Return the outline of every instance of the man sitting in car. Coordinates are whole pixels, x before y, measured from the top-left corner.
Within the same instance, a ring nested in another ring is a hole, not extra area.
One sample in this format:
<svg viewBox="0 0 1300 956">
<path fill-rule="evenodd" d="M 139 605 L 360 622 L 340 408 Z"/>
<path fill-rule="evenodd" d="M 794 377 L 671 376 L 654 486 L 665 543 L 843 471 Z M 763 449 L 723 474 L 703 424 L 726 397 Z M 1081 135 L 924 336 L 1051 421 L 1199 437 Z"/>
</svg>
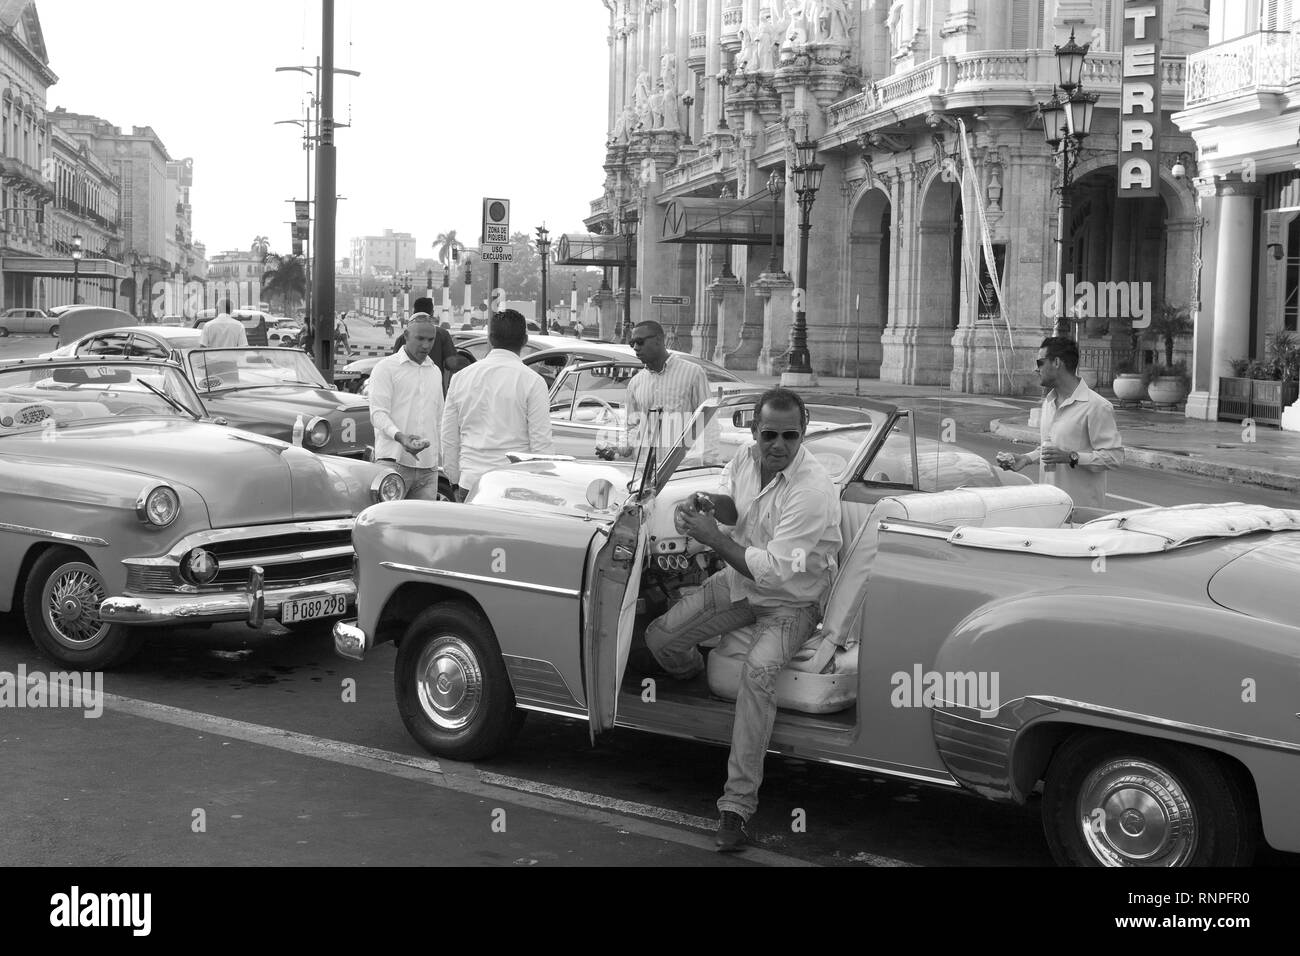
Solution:
<svg viewBox="0 0 1300 956">
<path fill-rule="evenodd" d="M 777 388 L 763 393 L 755 407 L 754 445 L 742 448 L 723 470 L 719 495 L 698 495 L 677 508 L 678 529 L 714 551 L 728 566 L 648 626 L 645 648 L 635 648 L 629 663 L 640 671 L 689 681 L 706 668 L 697 646 L 709 638 L 757 623 L 737 698 L 726 787 L 718 803 L 720 817 L 717 844 L 721 851 L 740 850 L 749 839 L 744 826 L 755 810 L 776 713 L 776 677 L 816 629 L 841 542 L 839 497 L 835 485 L 821 464 L 801 446 L 809 419 L 803 400 L 793 391 Z"/>
</svg>

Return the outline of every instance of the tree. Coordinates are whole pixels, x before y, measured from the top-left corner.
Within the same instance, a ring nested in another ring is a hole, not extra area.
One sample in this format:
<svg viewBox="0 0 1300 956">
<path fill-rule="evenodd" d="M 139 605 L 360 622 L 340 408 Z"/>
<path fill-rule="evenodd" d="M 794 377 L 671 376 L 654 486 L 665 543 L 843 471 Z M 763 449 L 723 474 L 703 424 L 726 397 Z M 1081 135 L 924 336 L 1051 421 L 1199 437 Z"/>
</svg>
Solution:
<svg viewBox="0 0 1300 956">
<path fill-rule="evenodd" d="M 439 263 L 445 266 L 452 262 L 453 257 L 453 250 L 463 250 L 465 245 L 456 238 L 456 229 L 449 232 L 440 234 L 435 240 L 434 245 Z"/>
<path fill-rule="evenodd" d="M 263 259 L 269 254 L 270 248 L 270 241 L 268 237 L 264 236 L 256 236 L 251 246 L 251 250 L 252 254 Z"/>
<path fill-rule="evenodd" d="M 306 300 L 307 284 L 304 260 L 300 257 L 284 257 L 278 260 L 278 264 L 263 275 L 263 289 L 268 298 L 277 294 L 281 296 L 284 314 L 290 314 L 291 303 Z"/>
</svg>

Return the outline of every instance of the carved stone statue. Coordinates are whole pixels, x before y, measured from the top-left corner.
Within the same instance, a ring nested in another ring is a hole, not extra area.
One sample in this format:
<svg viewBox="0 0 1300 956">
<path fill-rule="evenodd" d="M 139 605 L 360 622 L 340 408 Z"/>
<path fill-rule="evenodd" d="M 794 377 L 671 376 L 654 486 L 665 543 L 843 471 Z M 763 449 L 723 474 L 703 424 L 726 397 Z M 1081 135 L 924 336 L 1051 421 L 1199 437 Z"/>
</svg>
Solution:
<svg viewBox="0 0 1300 956">
<path fill-rule="evenodd" d="M 639 123 L 639 128 L 651 129 L 651 122 L 650 99 L 652 95 L 652 88 L 649 73 L 643 70 L 638 77 L 634 93 L 635 110 Z"/>
<path fill-rule="evenodd" d="M 673 132 L 680 132 L 680 127 L 676 113 L 676 98 L 665 89 L 661 79 L 657 90 L 650 98 L 649 107 L 653 122 L 652 129 Z"/>
<path fill-rule="evenodd" d="M 662 54 L 661 63 L 661 79 L 665 90 L 674 95 L 677 88 L 677 56 L 670 52 Z"/>
<path fill-rule="evenodd" d="M 614 144 L 626 144 L 630 142 L 630 136 L 637 124 L 637 116 L 634 110 L 629 106 L 624 106 L 616 117 L 610 141 Z"/>
<path fill-rule="evenodd" d="M 764 14 L 756 31 L 755 42 L 758 49 L 758 68 L 760 72 L 770 73 L 776 71 L 781 39 L 778 24 L 774 21 L 770 12 Z"/>
<path fill-rule="evenodd" d="M 834 43 L 844 43 L 849 40 L 852 27 L 852 20 L 846 0 L 813 0 L 818 40 Z"/>
<path fill-rule="evenodd" d="M 785 0 L 785 12 L 782 20 L 785 25 L 784 41 L 780 47 L 783 53 L 796 47 L 806 45 L 812 37 L 812 27 L 807 14 L 808 0 Z"/>
</svg>

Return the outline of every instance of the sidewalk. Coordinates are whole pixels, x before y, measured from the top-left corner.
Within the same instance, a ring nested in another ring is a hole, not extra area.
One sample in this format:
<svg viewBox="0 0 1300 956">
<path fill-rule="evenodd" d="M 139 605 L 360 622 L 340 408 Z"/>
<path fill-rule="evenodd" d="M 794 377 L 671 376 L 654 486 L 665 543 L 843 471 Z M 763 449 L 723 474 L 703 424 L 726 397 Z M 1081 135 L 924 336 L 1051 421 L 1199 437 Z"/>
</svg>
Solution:
<svg viewBox="0 0 1300 956">
<path fill-rule="evenodd" d="M 1300 493 L 1300 433 L 1281 431 L 1275 427 L 1257 426 L 1253 436 L 1246 435 L 1240 423 L 1206 422 L 1186 418 L 1181 412 L 1159 412 L 1149 409 L 1116 409 L 1116 420 L 1124 442 L 1126 463 L 1159 470 L 1174 471 L 1203 477 Z M 960 393 L 941 386 L 906 386 L 865 378 L 861 380 L 861 395 L 906 401 L 910 397 L 942 398 L 956 403 L 967 402 L 987 404 L 992 401 L 1026 404 L 1032 396 L 1014 397 Z M 1038 445 L 1039 439 L 1036 414 L 1031 428 L 1029 413 L 1009 412 L 1007 417 L 990 421 L 989 429 L 994 435 L 1014 441 Z M 853 395 L 856 383 L 854 379 L 819 377 L 818 391 Z M 766 387 L 778 384 L 780 378 L 746 375 L 747 380 Z"/>
</svg>

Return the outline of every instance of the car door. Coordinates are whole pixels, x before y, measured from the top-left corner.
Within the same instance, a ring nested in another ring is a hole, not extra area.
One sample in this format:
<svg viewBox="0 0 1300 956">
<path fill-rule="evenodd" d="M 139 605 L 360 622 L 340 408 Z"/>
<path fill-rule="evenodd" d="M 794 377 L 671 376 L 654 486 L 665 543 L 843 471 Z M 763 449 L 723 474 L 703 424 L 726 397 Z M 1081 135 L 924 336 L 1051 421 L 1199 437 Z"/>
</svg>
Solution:
<svg viewBox="0 0 1300 956">
<path fill-rule="evenodd" d="M 138 333 L 132 333 L 127 355 L 137 358 L 167 359 L 172 356 L 172 352 L 155 338 L 151 336 Z"/>
<path fill-rule="evenodd" d="M 590 460 L 598 457 L 597 448 L 607 446 L 615 446 L 626 442 L 625 428 L 627 401 L 627 384 L 640 365 L 603 365 L 599 366 L 573 366 L 563 372 L 552 390 L 550 407 L 553 438 L 556 454 Z"/>
<path fill-rule="evenodd" d="M 843 496 L 843 501 L 874 505 L 882 498 L 919 491 L 916 440 L 910 413 L 900 408 L 880 429 L 880 434 L 869 442 L 862 460 L 854 469 L 854 478 L 848 483 Z"/>
</svg>

